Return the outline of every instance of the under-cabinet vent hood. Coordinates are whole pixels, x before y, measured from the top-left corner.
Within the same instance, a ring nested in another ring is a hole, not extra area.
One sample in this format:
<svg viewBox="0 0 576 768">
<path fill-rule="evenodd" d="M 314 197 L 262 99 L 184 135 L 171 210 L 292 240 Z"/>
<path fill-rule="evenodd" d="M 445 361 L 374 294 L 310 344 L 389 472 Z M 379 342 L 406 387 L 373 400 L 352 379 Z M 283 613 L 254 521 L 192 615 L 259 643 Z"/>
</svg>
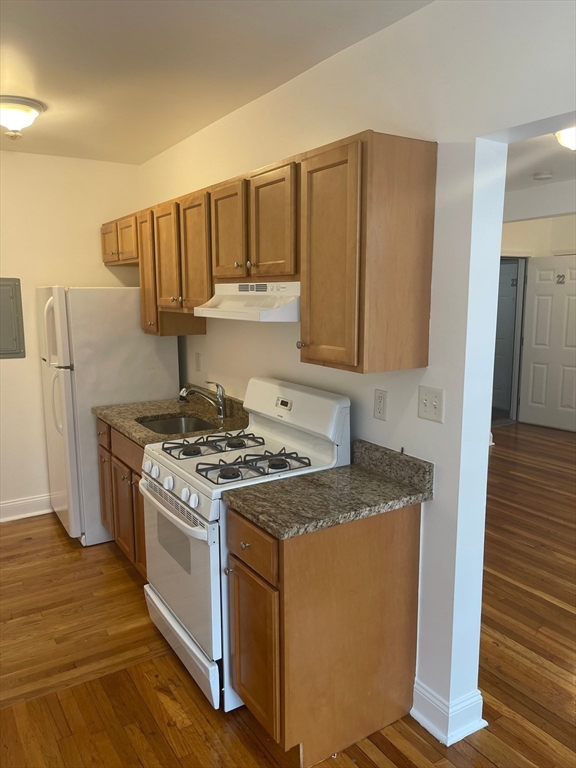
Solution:
<svg viewBox="0 0 576 768">
<path fill-rule="evenodd" d="M 206 303 L 194 309 L 194 314 L 202 317 L 264 322 L 300 322 L 300 282 L 272 282 L 263 283 L 215 284 L 215 295 Z"/>
</svg>

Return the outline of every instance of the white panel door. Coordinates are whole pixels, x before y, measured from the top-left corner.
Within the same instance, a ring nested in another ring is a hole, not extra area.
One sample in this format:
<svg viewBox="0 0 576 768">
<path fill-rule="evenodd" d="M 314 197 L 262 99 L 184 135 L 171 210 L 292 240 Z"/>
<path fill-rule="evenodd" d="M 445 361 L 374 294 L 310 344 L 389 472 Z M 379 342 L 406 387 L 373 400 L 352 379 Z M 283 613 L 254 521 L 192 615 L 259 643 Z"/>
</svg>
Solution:
<svg viewBox="0 0 576 768">
<path fill-rule="evenodd" d="M 539 425 L 567 430 L 576 431 L 576 255 L 528 259 L 521 387 L 519 421 Z"/>
<path fill-rule="evenodd" d="M 518 261 L 502 261 L 500 268 L 495 357 L 493 388 L 493 408 L 504 411 L 509 412 L 511 408 L 513 372 L 514 362 L 514 350 L 518 270 Z"/>
</svg>

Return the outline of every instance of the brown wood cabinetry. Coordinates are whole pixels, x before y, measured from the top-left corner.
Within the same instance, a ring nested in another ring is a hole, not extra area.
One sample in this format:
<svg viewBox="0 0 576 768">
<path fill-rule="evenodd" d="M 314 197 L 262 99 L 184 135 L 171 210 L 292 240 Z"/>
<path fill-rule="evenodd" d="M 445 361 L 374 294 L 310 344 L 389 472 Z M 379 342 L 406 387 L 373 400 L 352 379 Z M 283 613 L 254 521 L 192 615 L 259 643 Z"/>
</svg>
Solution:
<svg viewBox="0 0 576 768">
<path fill-rule="evenodd" d="M 112 479 L 114 522 L 114 534 L 116 543 L 131 562 L 134 562 L 135 547 L 134 538 L 134 523 L 133 500 L 130 469 L 113 455 L 111 460 L 112 468 Z"/>
<path fill-rule="evenodd" d="M 136 216 L 130 216 L 117 221 L 118 255 L 119 260 L 124 262 L 130 260 L 134 262 L 138 261 L 138 254 L 137 225 Z"/>
<path fill-rule="evenodd" d="M 181 282 L 182 308 L 191 309 L 208 301 L 212 295 L 211 276 L 209 210 L 209 201 L 208 192 L 198 195 L 191 195 L 181 199 L 179 203 L 180 214 Z"/>
<path fill-rule="evenodd" d="M 214 278 L 222 278 L 231 277 L 238 278 L 247 275 L 246 198 L 246 184 L 243 179 L 211 191 L 211 235 L 212 271 Z"/>
<path fill-rule="evenodd" d="M 101 519 L 103 524 L 113 537 L 115 533 L 113 509 L 112 482 L 111 453 L 99 444 L 98 449 L 99 475 L 99 482 L 101 509 Z"/>
<path fill-rule="evenodd" d="M 437 144 L 367 131 L 358 137 L 306 154 L 301 167 L 301 260 L 302 282 L 301 317 L 302 327 L 301 360 L 363 373 L 424 367 L 428 364 L 428 346 Z"/>
<path fill-rule="evenodd" d="M 141 321 L 142 329 L 147 333 L 158 334 L 158 310 L 156 296 L 156 277 L 155 272 L 153 216 L 152 211 L 147 211 L 136 216 L 138 236 L 140 285 L 141 295 Z"/>
<path fill-rule="evenodd" d="M 121 550 L 136 567 L 143 577 L 146 577 L 146 559 L 144 513 L 143 500 L 138 487 L 143 456 L 143 448 L 99 419 L 97 423 L 98 441 L 102 441 L 103 435 L 108 434 L 108 448 L 99 443 L 98 451 L 101 511 L 102 522 L 110 532 Z M 102 424 L 108 429 L 107 433 L 103 431 Z"/>
<path fill-rule="evenodd" d="M 171 203 L 154 208 L 154 235 L 156 270 L 157 302 L 158 307 L 178 308 L 181 304 L 180 265 L 178 203 Z"/>
<path fill-rule="evenodd" d="M 104 263 L 118 262 L 118 241 L 117 226 L 116 222 L 110 222 L 101 226 L 100 232 L 101 234 L 101 242 L 102 256 Z"/>
<path fill-rule="evenodd" d="M 280 741 L 280 639 L 279 616 L 279 592 L 236 558 L 231 555 L 229 572 L 230 580 L 231 630 L 234 641 L 232 654 L 233 680 L 234 687 L 248 708 L 276 741 Z"/>
<path fill-rule="evenodd" d="M 296 190 L 297 168 L 295 162 L 254 176 L 250 180 L 250 254 L 248 263 L 250 277 L 290 276 L 296 273 Z"/>
<path fill-rule="evenodd" d="M 234 554 L 229 557 L 230 614 L 233 686 L 253 714 L 285 751 L 295 750 L 300 768 L 307 768 L 408 714 L 412 704 L 415 669 L 420 513 L 419 504 L 281 541 L 274 540 L 278 550 L 278 576 L 277 587 L 255 570 L 263 561 L 259 558 L 248 563 L 251 551 L 273 537 L 228 509 L 228 544 Z"/>
</svg>

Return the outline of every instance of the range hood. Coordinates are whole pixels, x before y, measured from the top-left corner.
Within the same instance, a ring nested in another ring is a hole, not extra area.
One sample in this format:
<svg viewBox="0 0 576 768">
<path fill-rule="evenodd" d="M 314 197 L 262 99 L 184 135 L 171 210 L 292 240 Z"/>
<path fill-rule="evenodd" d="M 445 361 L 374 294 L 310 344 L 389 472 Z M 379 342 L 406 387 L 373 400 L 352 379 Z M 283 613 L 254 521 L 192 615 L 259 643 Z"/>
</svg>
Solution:
<svg viewBox="0 0 576 768">
<path fill-rule="evenodd" d="M 215 284 L 215 295 L 206 303 L 194 309 L 194 315 L 202 317 L 262 322 L 300 322 L 300 282 L 272 282 L 270 283 L 253 283 Z"/>
</svg>

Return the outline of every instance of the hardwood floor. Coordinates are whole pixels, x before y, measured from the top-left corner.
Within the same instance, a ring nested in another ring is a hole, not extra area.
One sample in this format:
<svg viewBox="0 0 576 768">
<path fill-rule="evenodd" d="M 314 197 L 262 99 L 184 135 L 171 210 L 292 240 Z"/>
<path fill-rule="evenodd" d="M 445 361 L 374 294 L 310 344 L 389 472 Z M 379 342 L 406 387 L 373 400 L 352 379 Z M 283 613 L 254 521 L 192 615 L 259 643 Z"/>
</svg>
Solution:
<svg viewBox="0 0 576 768">
<path fill-rule="evenodd" d="M 1 524 L 0 530 L 0 706 L 5 706 L 84 681 L 165 652 L 169 647 L 148 617 L 142 588 L 144 581 L 113 542 L 86 549 L 68 537 L 54 514 Z"/>
<path fill-rule="evenodd" d="M 495 448 L 491 454 L 486 539 L 486 558 L 480 681 L 489 727 L 446 749 L 409 716 L 320 764 L 327 768 L 575 768 L 574 717 L 574 608 L 576 443 L 572 434 L 523 425 L 513 425 L 494 429 Z M 285 756 L 244 708 L 228 714 L 213 710 L 171 650 L 156 656 L 100 676 L 45 695 L 0 710 L 1 768 L 160 766 L 166 768 L 289 768 Z M 113 583 L 107 581 L 109 573 L 115 573 L 128 602 L 142 582 L 110 544 L 105 546 L 115 565 L 108 571 L 95 554 L 90 562 L 91 578 L 77 562 L 67 575 L 54 570 L 52 590 L 44 579 L 40 581 L 47 611 L 63 609 L 59 630 L 67 638 L 76 631 L 74 611 L 67 615 L 55 592 L 77 578 L 85 584 L 71 595 L 102 590 L 95 574 L 99 569 L 109 597 L 115 595 Z M 11 575 L 11 587 L 15 589 L 19 575 L 33 581 L 37 566 L 45 568 L 46 551 L 35 537 L 34 554 L 27 558 L 28 567 Z M 41 624 L 38 613 L 34 629 L 21 629 L 29 659 L 36 664 L 43 654 L 43 642 L 33 634 Z M 28 552 L 27 536 L 47 518 L 26 522 L 27 532 L 10 534 L 14 561 L 18 550 Z M 97 621 L 85 636 L 97 650 L 102 626 Z M 131 613 L 136 632 L 144 631 L 135 601 Z M 50 543 L 45 531 L 44 544 L 56 558 L 63 544 Z M 8 601 L 16 611 L 16 593 L 9 592 Z M 54 659 L 53 645 L 48 644 L 47 657 Z"/>
</svg>

